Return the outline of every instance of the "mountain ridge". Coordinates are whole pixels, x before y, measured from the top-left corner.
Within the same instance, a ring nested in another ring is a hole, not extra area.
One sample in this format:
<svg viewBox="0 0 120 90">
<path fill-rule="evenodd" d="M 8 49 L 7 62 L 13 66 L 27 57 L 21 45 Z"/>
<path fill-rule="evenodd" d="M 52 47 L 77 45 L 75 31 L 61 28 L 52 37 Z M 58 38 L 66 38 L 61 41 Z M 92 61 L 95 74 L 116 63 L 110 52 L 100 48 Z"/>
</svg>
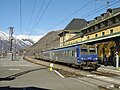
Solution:
<svg viewBox="0 0 120 90">
<path fill-rule="evenodd" d="M 24 49 L 25 48 L 29 47 L 37 42 L 43 35 L 37 36 L 34 37 L 34 36 L 23 35 L 21 34 L 19 35 L 13 35 L 13 49 L 16 48 L 16 50 Z M 9 51 L 10 44 L 9 35 L 7 33 L 0 31 L 0 52 L 3 51 Z"/>
</svg>

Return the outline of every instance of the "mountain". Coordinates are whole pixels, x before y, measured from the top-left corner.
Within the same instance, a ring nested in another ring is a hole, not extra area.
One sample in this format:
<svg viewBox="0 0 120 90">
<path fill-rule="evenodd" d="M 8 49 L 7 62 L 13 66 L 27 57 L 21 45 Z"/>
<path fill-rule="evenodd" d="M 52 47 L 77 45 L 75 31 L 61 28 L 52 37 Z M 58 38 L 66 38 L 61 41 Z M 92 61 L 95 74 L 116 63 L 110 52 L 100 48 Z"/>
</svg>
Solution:
<svg viewBox="0 0 120 90">
<path fill-rule="evenodd" d="M 53 31 L 49 32 L 45 35 L 36 43 L 30 47 L 26 49 L 27 53 L 27 54 L 31 55 L 35 53 L 40 52 L 44 50 L 48 50 L 52 48 L 55 48 L 60 46 L 60 37 L 58 35 L 63 31 L 61 30 L 56 30 L 58 31 Z"/>
<path fill-rule="evenodd" d="M 42 36 L 43 35 L 38 36 L 34 36 L 20 35 L 14 35 L 13 38 L 14 36 L 13 43 L 13 49 L 17 48 L 16 49 L 18 50 L 23 49 L 29 47 L 37 42 Z M 0 31 L 0 53 L 1 51 L 5 51 L 9 50 L 10 46 L 9 35 L 7 33 L 3 32 Z"/>
</svg>

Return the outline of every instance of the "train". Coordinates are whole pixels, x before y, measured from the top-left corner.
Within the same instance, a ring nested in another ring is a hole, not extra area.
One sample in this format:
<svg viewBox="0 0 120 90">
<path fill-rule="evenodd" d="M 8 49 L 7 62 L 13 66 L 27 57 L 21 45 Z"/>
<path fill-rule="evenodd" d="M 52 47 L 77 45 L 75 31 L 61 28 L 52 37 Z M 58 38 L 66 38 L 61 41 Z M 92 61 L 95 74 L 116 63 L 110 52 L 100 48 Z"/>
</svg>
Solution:
<svg viewBox="0 0 120 90">
<path fill-rule="evenodd" d="M 58 48 L 54 49 L 47 50 L 35 55 L 35 58 L 40 59 L 46 60 L 54 62 L 65 63 L 69 65 L 76 66 L 80 68 L 81 69 L 92 69 L 96 70 L 96 69 L 101 66 L 98 64 L 98 60 L 97 49 L 95 45 L 87 45 L 83 44 L 81 45 L 75 45 L 63 47 Z"/>
</svg>

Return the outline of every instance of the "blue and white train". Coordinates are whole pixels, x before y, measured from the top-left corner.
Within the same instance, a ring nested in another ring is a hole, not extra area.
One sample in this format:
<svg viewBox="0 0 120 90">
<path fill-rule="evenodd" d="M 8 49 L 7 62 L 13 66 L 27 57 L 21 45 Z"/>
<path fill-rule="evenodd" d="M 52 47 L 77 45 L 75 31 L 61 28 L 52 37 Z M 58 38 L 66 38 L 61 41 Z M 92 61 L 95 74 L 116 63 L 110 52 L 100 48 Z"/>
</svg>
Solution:
<svg viewBox="0 0 120 90">
<path fill-rule="evenodd" d="M 65 63 L 72 65 L 75 65 L 83 69 L 97 69 L 99 67 L 98 63 L 97 48 L 93 45 L 88 45 L 82 44 L 84 45 L 77 45 L 65 47 L 54 49 L 49 50 L 47 51 L 43 51 L 43 52 L 38 54 L 37 56 L 36 54 L 36 58 L 39 58 L 45 60 L 49 60 L 54 62 L 58 62 Z"/>
</svg>

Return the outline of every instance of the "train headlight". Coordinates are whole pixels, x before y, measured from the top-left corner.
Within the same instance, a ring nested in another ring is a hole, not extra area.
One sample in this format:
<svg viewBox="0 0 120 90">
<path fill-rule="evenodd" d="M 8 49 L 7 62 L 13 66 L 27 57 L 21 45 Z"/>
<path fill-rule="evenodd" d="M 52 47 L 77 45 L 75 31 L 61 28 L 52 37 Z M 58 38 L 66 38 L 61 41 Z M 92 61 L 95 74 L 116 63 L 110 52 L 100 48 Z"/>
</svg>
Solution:
<svg viewBox="0 0 120 90">
<path fill-rule="evenodd" d="M 93 58 L 93 60 L 98 60 L 98 58 Z"/>
<path fill-rule="evenodd" d="M 81 58 L 81 60 L 84 60 L 84 58 Z"/>
<path fill-rule="evenodd" d="M 81 60 L 86 60 L 86 58 L 81 58 Z"/>
</svg>

